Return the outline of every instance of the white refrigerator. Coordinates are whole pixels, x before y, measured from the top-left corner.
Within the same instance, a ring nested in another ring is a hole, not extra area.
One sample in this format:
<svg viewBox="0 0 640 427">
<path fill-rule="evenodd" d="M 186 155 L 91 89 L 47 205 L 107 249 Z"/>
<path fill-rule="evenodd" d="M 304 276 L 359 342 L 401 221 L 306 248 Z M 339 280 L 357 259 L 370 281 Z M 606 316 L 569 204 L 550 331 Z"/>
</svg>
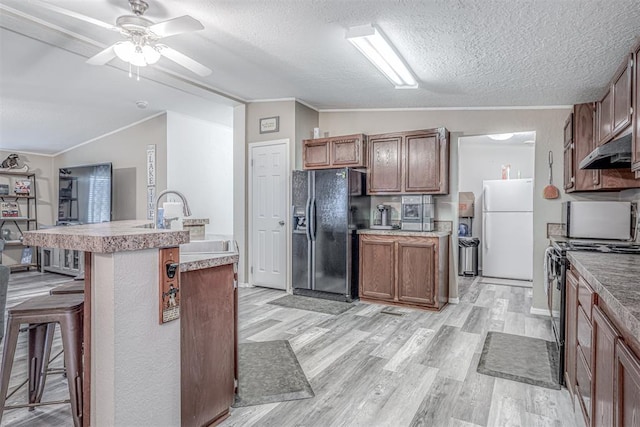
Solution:
<svg viewBox="0 0 640 427">
<path fill-rule="evenodd" d="M 533 276 L 533 179 L 517 179 L 513 180 L 483 180 L 483 215 L 482 238 L 482 275 L 489 277 L 523 280 L 532 280 Z"/>
</svg>

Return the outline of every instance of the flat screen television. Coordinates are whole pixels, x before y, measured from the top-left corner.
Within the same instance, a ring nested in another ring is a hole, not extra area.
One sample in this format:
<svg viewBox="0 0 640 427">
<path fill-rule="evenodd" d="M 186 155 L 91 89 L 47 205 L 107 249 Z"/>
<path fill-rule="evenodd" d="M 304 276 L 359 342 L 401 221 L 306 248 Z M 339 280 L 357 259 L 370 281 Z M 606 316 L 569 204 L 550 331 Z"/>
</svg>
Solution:
<svg viewBox="0 0 640 427">
<path fill-rule="evenodd" d="M 112 163 L 103 163 L 82 166 L 62 168 L 59 169 L 59 186 L 58 225 L 65 225 L 107 222 L 112 220 Z"/>
</svg>

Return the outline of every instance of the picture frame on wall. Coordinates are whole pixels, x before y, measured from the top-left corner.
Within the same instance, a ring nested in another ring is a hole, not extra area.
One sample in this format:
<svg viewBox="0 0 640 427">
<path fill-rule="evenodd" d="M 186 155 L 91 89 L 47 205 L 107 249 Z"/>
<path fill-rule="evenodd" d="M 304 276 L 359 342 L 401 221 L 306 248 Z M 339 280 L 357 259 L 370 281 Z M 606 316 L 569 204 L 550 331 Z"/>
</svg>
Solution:
<svg viewBox="0 0 640 427">
<path fill-rule="evenodd" d="M 274 133 L 279 131 L 279 116 L 272 117 L 262 118 L 259 120 L 260 134 L 270 133 Z"/>
<path fill-rule="evenodd" d="M 21 196 L 25 197 L 31 195 L 31 181 L 29 180 L 16 180 L 14 183 L 14 192 L 16 196 Z"/>
</svg>

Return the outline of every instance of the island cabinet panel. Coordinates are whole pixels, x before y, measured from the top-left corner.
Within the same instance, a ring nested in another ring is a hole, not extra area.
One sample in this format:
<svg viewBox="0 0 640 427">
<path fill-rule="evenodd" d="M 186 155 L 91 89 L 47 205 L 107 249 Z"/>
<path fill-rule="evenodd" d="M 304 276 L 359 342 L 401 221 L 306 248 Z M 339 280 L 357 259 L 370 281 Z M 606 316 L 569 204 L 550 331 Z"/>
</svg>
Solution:
<svg viewBox="0 0 640 427">
<path fill-rule="evenodd" d="M 619 427 L 640 427 L 640 361 L 624 343 L 618 341 L 615 354 L 616 384 L 616 390 L 618 398 L 615 407 L 615 425 Z"/>
<path fill-rule="evenodd" d="M 201 426 L 219 422 L 228 416 L 230 406 L 234 403 L 235 385 L 235 365 L 237 348 L 236 335 L 236 303 L 234 285 L 234 274 L 232 264 L 223 266 L 192 271 L 182 272 L 180 290 L 181 296 L 180 321 L 181 361 L 181 426 Z"/>
<path fill-rule="evenodd" d="M 369 141 L 369 155 L 368 192 L 372 194 L 377 193 L 400 193 L 402 190 L 402 170 L 401 166 L 402 154 L 402 146 L 403 136 L 399 134 L 394 134 L 390 135 L 384 135 L 370 136 Z"/>
<path fill-rule="evenodd" d="M 406 135 L 405 140 L 406 149 L 405 152 L 405 191 L 410 192 L 439 192 L 441 183 L 440 178 L 440 142 L 437 134 L 419 134 L 415 135 Z"/>
<path fill-rule="evenodd" d="M 373 135 L 369 137 L 369 144 L 368 194 L 397 194 L 412 193 L 435 194 L 448 194 L 449 188 L 448 176 L 449 170 L 449 133 L 444 127 L 424 130 L 401 132 L 390 134 Z"/>
<path fill-rule="evenodd" d="M 593 340 L 592 365 L 594 389 L 593 402 L 593 427 L 605 427 L 613 425 L 614 400 L 614 354 L 616 343 L 618 339 L 618 333 L 601 310 L 595 305 L 592 312 L 593 330 Z"/>
<path fill-rule="evenodd" d="M 359 287 L 361 300 L 395 305 L 434 309 L 441 309 L 448 302 L 448 237 L 360 234 L 360 268 Z"/>
<path fill-rule="evenodd" d="M 367 136 L 363 134 L 356 134 L 352 135 L 340 136 L 327 138 L 303 140 L 303 165 L 304 169 L 319 169 L 349 167 L 366 167 L 366 150 Z"/>
<path fill-rule="evenodd" d="M 428 305 L 435 305 L 434 294 L 436 287 L 434 282 L 436 266 L 436 244 L 433 242 L 398 242 L 397 250 L 398 280 L 398 301 Z"/>
<path fill-rule="evenodd" d="M 395 296 L 394 275 L 394 241 L 381 236 L 368 236 L 360 242 L 360 276 L 361 284 L 360 295 L 363 297 L 386 300 L 393 300 Z"/>
</svg>

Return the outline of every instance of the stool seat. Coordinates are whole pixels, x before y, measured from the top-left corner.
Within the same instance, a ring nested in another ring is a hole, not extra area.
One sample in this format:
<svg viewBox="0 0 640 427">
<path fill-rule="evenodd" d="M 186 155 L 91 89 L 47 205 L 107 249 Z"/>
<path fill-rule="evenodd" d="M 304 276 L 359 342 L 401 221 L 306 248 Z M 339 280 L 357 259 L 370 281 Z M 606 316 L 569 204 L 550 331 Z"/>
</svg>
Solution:
<svg viewBox="0 0 640 427">
<path fill-rule="evenodd" d="M 84 281 L 76 280 L 69 282 L 59 285 L 49 291 L 51 295 L 62 294 L 73 294 L 84 293 L 85 284 Z"/>
<path fill-rule="evenodd" d="M 38 314 L 38 312 L 48 313 L 46 314 L 73 310 L 82 307 L 84 300 L 84 295 L 80 294 L 61 294 L 57 295 L 45 295 L 33 297 L 8 309 L 8 313 L 11 315 L 32 314 Z"/>
</svg>

